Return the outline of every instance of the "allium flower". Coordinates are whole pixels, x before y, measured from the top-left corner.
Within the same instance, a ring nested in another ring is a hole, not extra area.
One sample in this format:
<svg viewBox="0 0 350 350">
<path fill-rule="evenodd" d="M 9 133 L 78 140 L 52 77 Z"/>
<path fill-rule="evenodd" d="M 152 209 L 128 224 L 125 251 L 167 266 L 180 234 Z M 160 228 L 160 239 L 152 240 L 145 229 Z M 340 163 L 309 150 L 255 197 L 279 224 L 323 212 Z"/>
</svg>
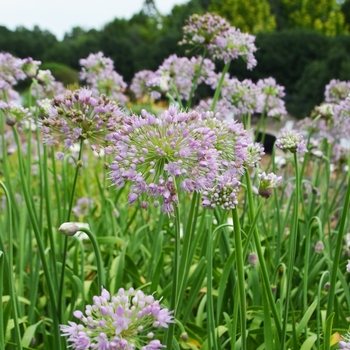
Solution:
<svg viewBox="0 0 350 350">
<path fill-rule="evenodd" d="M 232 120 L 227 122 L 218 120 L 212 112 L 201 113 L 194 111 L 187 113 L 178 111 L 173 105 L 158 118 L 143 110 L 142 116 L 130 118 L 129 125 L 114 134 L 114 148 L 117 155 L 111 166 L 111 179 L 117 187 L 122 188 L 127 180 L 133 182 L 128 198 L 131 205 L 141 196 L 143 200 L 150 196 L 155 200 L 154 205 L 159 206 L 159 198 L 163 203 L 161 208 L 164 213 L 171 213 L 178 200 L 177 192 L 179 188 L 187 192 L 207 190 L 214 187 L 218 178 L 223 175 L 231 179 L 244 171 L 243 164 L 247 156 L 247 146 L 250 140 L 242 125 Z"/>
<path fill-rule="evenodd" d="M 250 70 L 256 66 L 257 62 L 254 56 L 254 53 L 257 49 L 254 43 L 256 37 L 246 33 L 242 33 L 239 29 L 232 27 L 227 30 L 219 34 L 214 38 L 213 42 L 208 45 L 208 50 L 211 55 L 216 59 L 222 60 L 226 63 L 237 58 L 242 57 L 247 64 L 247 69 Z"/>
<path fill-rule="evenodd" d="M 264 148 L 260 143 L 256 142 L 257 143 L 252 143 L 248 144 L 247 149 L 248 155 L 246 160 L 245 165 L 249 167 L 254 167 L 256 166 L 258 162 L 260 162 L 262 156 L 265 154 L 264 149 Z"/>
<path fill-rule="evenodd" d="M 92 150 L 98 150 L 108 145 L 108 134 L 116 130 L 120 124 L 123 117 L 123 113 L 116 103 L 110 101 L 103 95 L 97 98 L 93 96 L 92 91 L 85 89 L 81 89 L 73 92 L 68 90 L 64 95 L 57 96 L 51 101 L 51 105 L 45 114 L 45 106 L 41 105 L 43 114 L 42 119 L 42 133 L 45 144 L 54 145 L 59 144 L 60 140 L 64 138 L 64 146 L 69 149 L 73 144 L 82 140 L 91 140 Z"/>
<path fill-rule="evenodd" d="M 257 86 L 260 90 L 260 92 L 258 95 L 259 104 L 258 111 L 261 112 L 265 111 L 269 117 L 280 117 L 287 114 L 284 101 L 282 99 L 285 95 L 284 91 L 284 87 L 277 84 L 275 78 L 269 77 L 271 78 L 263 79 L 258 81 Z"/>
<path fill-rule="evenodd" d="M 25 73 L 27 77 L 31 78 L 35 77 L 38 71 L 40 64 L 41 66 L 41 61 L 38 61 L 34 60 L 30 57 L 29 57 L 23 60 L 22 71 Z"/>
<path fill-rule="evenodd" d="M 268 198 L 273 194 L 273 189 L 277 187 L 282 181 L 282 177 L 278 176 L 273 173 L 269 173 L 268 175 L 264 172 L 261 174 L 259 174 L 259 190 L 258 190 L 261 197 Z"/>
<path fill-rule="evenodd" d="M 344 336 L 343 337 L 344 340 L 340 341 L 339 342 L 340 349 L 350 349 L 350 334 L 349 332 Z"/>
<path fill-rule="evenodd" d="M 76 206 L 73 207 L 72 212 L 77 216 L 87 216 L 89 213 L 90 208 L 93 207 L 94 203 L 94 201 L 86 197 L 83 197 L 79 199 L 78 198 Z"/>
<path fill-rule="evenodd" d="M 238 195 L 240 183 L 236 178 L 229 179 L 227 176 L 219 177 L 218 184 L 211 188 L 207 189 L 203 192 L 202 201 L 202 205 L 207 208 L 212 209 L 219 207 L 225 210 L 230 210 L 235 208 L 238 203 L 237 195 Z"/>
<path fill-rule="evenodd" d="M 215 65 L 210 59 L 204 59 L 201 67 L 201 71 L 198 73 L 202 59 L 202 57 L 193 57 L 189 59 L 185 57 L 179 57 L 176 55 L 172 55 L 165 60 L 155 73 L 158 78 L 159 84 L 165 80 L 169 86 L 166 90 L 159 86 L 158 92 L 170 90 L 170 91 L 175 99 L 177 97 L 176 92 L 172 90 L 172 86 L 175 87 L 181 99 L 186 100 L 190 99 L 190 94 L 196 75 L 199 73 L 198 79 L 196 83 L 196 88 L 201 82 L 210 85 L 215 84 L 217 74 L 215 72 Z M 148 87 L 151 87 L 157 81 L 154 76 L 151 80 L 148 81 Z"/>
<path fill-rule="evenodd" d="M 227 108 L 231 110 L 234 113 L 235 117 L 244 115 L 249 114 L 253 114 L 259 107 L 257 97 L 261 91 L 251 80 L 247 79 L 240 81 L 235 78 L 224 81 L 226 86 L 223 87 L 221 92 L 222 96 L 222 100 L 226 102 Z"/>
<path fill-rule="evenodd" d="M 159 92 L 154 95 L 154 92 L 150 91 L 150 87 L 148 86 L 148 82 L 155 78 L 156 78 L 156 73 L 152 71 L 148 70 L 143 70 L 137 73 L 136 73 L 134 77 L 130 86 L 130 90 L 134 93 L 136 98 L 141 98 L 149 94 L 152 95 L 149 97 L 156 99 L 160 97 L 160 96 Z"/>
<path fill-rule="evenodd" d="M 11 85 L 16 85 L 19 80 L 22 80 L 26 78 L 26 76 L 22 69 L 23 64 L 23 60 L 19 58 L 17 58 L 13 56 L 9 53 L 4 53 L 0 52 L 0 80 L 4 81 Z"/>
<path fill-rule="evenodd" d="M 229 29 L 230 25 L 225 19 L 219 16 L 214 14 L 207 13 L 201 16 L 197 14 L 192 15 L 189 19 L 187 25 L 183 27 L 184 36 L 180 44 L 188 44 L 196 46 L 207 46 L 213 42 L 216 36 Z"/>
<path fill-rule="evenodd" d="M 348 96 L 350 92 L 350 82 L 342 81 L 333 78 L 325 88 L 325 101 L 329 103 L 334 102 L 339 102 L 345 100 Z"/>
<path fill-rule="evenodd" d="M 73 314 L 83 323 L 79 324 L 68 321 L 69 325 L 60 325 L 62 336 L 67 336 L 72 348 L 74 349 L 125 350 L 132 350 L 136 349 L 147 350 L 157 350 L 166 347 L 161 344 L 159 340 L 153 339 L 154 335 L 152 331 L 160 327 L 168 328 L 168 324 L 174 322 L 172 314 L 167 308 L 162 308 L 159 301 L 154 299 L 153 295 L 146 295 L 141 291 L 136 291 L 132 288 L 127 291 L 121 288 L 116 296 L 111 297 L 109 292 L 102 287 L 102 292 L 100 296 L 93 296 L 94 304 L 86 306 L 85 314 L 77 309 Z"/>
<path fill-rule="evenodd" d="M 4 113 L 6 122 L 7 125 L 12 126 L 19 122 L 26 120 L 28 120 L 31 116 L 31 114 L 28 108 L 25 108 L 13 102 L 7 103 L 3 101 L 0 101 L 0 110 Z"/>
<path fill-rule="evenodd" d="M 37 89 L 32 89 L 31 93 L 34 96 L 39 100 L 48 98 L 52 98 L 56 95 L 62 94 L 65 92 L 65 88 L 61 82 L 56 81 L 50 70 L 39 70 L 37 74 L 36 78 L 38 81 Z"/>
<path fill-rule="evenodd" d="M 289 151 L 293 153 L 297 153 L 301 155 L 307 152 L 306 145 L 305 141 L 301 133 L 292 130 L 290 131 L 282 131 L 280 135 L 277 137 L 276 144 L 277 147 L 285 151 Z"/>
<path fill-rule="evenodd" d="M 104 56 L 102 52 L 94 54 L 91 53 L 86 59 L 80 59 L 79 63 L 82 67 L 82 71 L 80 73 L 80 79 L 84 80 L 91 88 L 95 94 L 104 94 L 108 97 L 124 105 L 128 100 L 124 93 L 127 86 L 123 79 L 123 77 L 114 71 L 114 62 L 109 58 Z"/>
</svg>

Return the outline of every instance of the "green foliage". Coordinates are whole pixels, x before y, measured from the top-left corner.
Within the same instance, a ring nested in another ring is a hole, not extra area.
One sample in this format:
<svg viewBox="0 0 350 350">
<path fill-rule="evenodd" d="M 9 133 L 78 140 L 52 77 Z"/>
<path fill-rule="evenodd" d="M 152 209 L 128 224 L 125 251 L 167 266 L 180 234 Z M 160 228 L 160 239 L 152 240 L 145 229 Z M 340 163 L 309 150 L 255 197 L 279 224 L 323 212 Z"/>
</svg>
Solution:
<svg viewBox="0 0 350 350">
<path fill-rule="evenodd" d="M 61 82 L 65 85 L 71 84 L 75 84 L 79 82 L 79 79 L 78 72 L 75 70 L 66 65 L 54 62 L 49 62 L 41 65 L 40 69 L 46 70 L 46 69 L 50 70 L 52 74 L 55 78 L 56 80 Z"/>
<path fill-rule="evenodd" d="M 212 0 L 210 10 L 225 18 L 234 26 L 241 29 L 243 32 L 247 32 L 255 34 L 261 32 L 273 31 L 276 27 L 275 16 L 271 14 L 269 2 L 266 0 L 248 0 L 244 1 L 238 0 Z"/>
<path fill-rule="evenodd" d="M 297 2 L 293 0 L 282 0 L 282 7 L 289 26 L 287 27 L 292 28 L 298 27 L 300 28 L 313 29 L 327 35 L 337 35 L 346 32 L 345 20 L 344 15 L 341 10 L 341 7 L 336 0 L 302 0 Z"/>
</svg>

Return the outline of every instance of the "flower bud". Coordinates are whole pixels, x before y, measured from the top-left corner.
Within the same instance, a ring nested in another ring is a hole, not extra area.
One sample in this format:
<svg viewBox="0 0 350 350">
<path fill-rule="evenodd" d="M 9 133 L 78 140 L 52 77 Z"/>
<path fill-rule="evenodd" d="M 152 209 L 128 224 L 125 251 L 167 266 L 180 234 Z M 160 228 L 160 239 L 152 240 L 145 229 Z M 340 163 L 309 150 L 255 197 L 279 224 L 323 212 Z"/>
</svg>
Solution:
<svg viewBox="0 0 350 350">
<path fill-rule="evenodd" d="M 78 232 L 79 228 L 76 224 L 69 222 L 68 223 L 64 223 L 60 226 L 58 230 L 63 234 L 67 236 L 73 236 Z"/>
</svg>

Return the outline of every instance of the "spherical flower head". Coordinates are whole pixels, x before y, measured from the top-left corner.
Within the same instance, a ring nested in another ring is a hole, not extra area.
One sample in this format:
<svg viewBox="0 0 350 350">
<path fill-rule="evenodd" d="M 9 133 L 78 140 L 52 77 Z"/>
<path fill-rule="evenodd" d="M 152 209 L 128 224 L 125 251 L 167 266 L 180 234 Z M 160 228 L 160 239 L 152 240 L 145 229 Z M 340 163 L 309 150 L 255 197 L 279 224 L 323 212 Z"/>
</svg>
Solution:
<svg viewBox="0 0 350 350">
<path fill-rule="evenodd" d="M 111 102 L 103 95 L 99 96 L 94 96 L 91 90 L 84 89 L 73 91 L 67 90 L 65 94 L 56 96 L 51 102 L 51 107 L 47 110 L 44 104 L 42 110 L 42 124 L 41 129 L 45 143 L 51 145 L 58 145 L 61 141 L 67 149 L 71 148 L 73 144 L 85 140 L 90 140 L 92 149 L 97 151 L 109 145 L 108 139 L 108 135 L 116 130 L 119 126 L 124 116 L 122 111 L 115 102 Z"/>
<path fill-rule="evenodd" d="M 26 76 L 22 69 L 23 64 L 23 60 L 14 56 L 9 53 L 4 53 L 0 52 L 0 81 L 3 81 L 11 85 L 16 85 L 19 80 L 22 80 L 26 78 Z"/>
<path fill-rule="evenodd" d="M 229 29 L 230 25 L 225 19 L 219 16 L 214 14 L 207 13 L 203 15 L 193 14 L 188 20 L 187 25 L 183 27 L 184 36 L 182 40 L 179 44 L 187 44 L 195 46 L 201 46 L 205 47 L 212 43 L 216 36 Z"/>
<path fill-rule="evenodd" d="M 340 102 L 341 101 L 345 100 L 348 96 L 350 92 L 350 82 L 342 81 L 333 78 L 325 88 L 325 102 L 332 103 Z"/>
<path fill-rule="evenodd" d="M 306 145 L 305 141 L 301 133 L 298 132 L 293 130 L 289 130 L 291 131 L 282 131 L 282 132 L 277 138 L 276 142 L 276 146 L 284 151 L 288 151 L 302 155 L 307 152 Z"/>
<path fill-rule="evenodd" d="M 251 80 L 247 79 L 240 81 L 235 78 L 226 80 L 221 92 L 223 101 L 227 101 L 227 105 L 230 110 L 234 113 L 235 117 L 253 113 L 256 112 L 259 106 L 257 97 L 260 91 L 257 87 Z"/>
<path fill-rule="evenodd" d="M 254 43 L 255 41 L 255 36 L 250 35 L 246 33 L 242 33 L 238 28 L 230 27 L 229 29 L 217 35 L 214 39 L 212 43 L 208 45 L 208 50 L 210 55 L 212 55 L 214 59 L 223 60 L 225 64 L 231 61 L 240 57 L 247 63 L 247 69 L 250 70 L 256 66 L 257 62 L 253 54 L 257 51 L 257 49 Z"/>
<path fill-rule="evenodd" d="M 268 175 L 264 172 L 261 174 L 259 174 L 259 191 L 258 189 L 260 196 L 261 196 L 267 199 L 268 198 L 273 194 L 273 189 L 278 187 L 277 186 L 282 182 L 282 177 L 278 176 L 273 173 L 269 173 Z"/>
<path fill-rule="evenodd" d="M 270 117 L 279 118 L 287 114 L 284 101 L 282 99 L 285 95 L 284 91 L 284 87 L 277 84 L 274 78 L 270 77 L 270 78 L 259 80 L 257 83 L 257 88 L 260 90 L 258 96 L 258 105 L 257 111 L 261 113 L 264 112 Z"/>
<path fill-rule="evenodd" d="M 149 81 L 155 78 L 156 77 L 156 73 L 152 71 L 148 70 L 143 70 L 137 73 L 136 73 L 132 80 L 130 87 L 130 90 L 134 93 L 136 98 L 142 98 L 147 95 L 152 93 L 151 92 L 149 86 L 147 85 Z M 151 98 L 157 98 L 157 96 L 151 95 Z"/>
<path fill-rule="evenodd" d="M 116 154 L 115 159 L 111 166 L 111 178 L 115 185 L 120 188 L 124 186 L 126 181 L 131 181 L 132 185 L 128 198 L 130 204 L 134 203 L 140 196 L 145 200 L 153 200 L 155 205 L 159 206 L 159 199 L 162 203 L 161 208 L 164 213 L 171 213 L 178 201 L 176 179 L 179 180 L 180 188 L 187 192 L 199 190 L 210 184 L 217 171 L 216 152 L 211 146 L 216 136 L 208 127 L 204 127 L 200 112 L 179 112 L 176 107 L 172 106 L 158 118 L 144 110 L 141 116 L 134 116 L 130 118 L 127 126 L 114 134 L 114 147 Z"/>
<path fill-rule="evenodd" d="M 248 154 L 247 159 L 245 163 L 246 166 L 250 167 L 254 167 L 260 162 L 261 158 L 265 153 L 264 151 L 264 147 L 260 143 L 256 142 L 257 143 L 252 143 L 248 144 L 247 149 Z"/>
<path fill-rule="evenodd" d="M 166 309 L 161 307 L 159 301 L 154 299 L 153 295 L 146 295 L 141 291 L 136 291 L 132 288 L 127 291 L 121 288 L 115 296 L 111 296 L 109 292 L 102 287 L 102 291 L 100 296 L 93 296 L 93 305 L 87 305 L 84 313 L 78 310 L 73 313 L 75 317 L 79 319 L 82 324 L 78 324 L 69 321 L 69 326 L 65 325 L 61 325 L 62 336 L 67 336 L 71 347 L 75 349 L 119 349 L 132 350 L 137 348 L 153 350 L 164 348 L 160 341 L 154 338 L 156 332 L 158 327 L 168 328 L 168 323 L 174 323 L 173 314 Z"/>
<path fill-rule="evenodd" d="M 41 61 L 38 61 L 34 60 L 30 57 L 29 57 L 25 59 L 24 58 L 22 69 L 24 73 L 25 73 L 27 77 L 31 78 L 35 77 L 38 71 L 40 64 L 41 66 Z"/>
<path fill-rule="evenodd" d="M 104 94 L 111 99 L 116 101 L 123 106 L 129 100 L 123 93 L 126 89 L 127 85 L 124 81 L 122 76 L 117 73 L 114 69 L 114 64 L 111 58 L 105 57 L 102 52 L 94 54 L 91 53 L 86 59 L 81 59 L 79 62 L 82 67 L 82 71 L 80 73 L 80 78 L 85 81 L 95 94 Z"/>
<path fill-rule="evenodd" d="M 217 206 L 224 210 L 229 210 L 233 209 L 237 206 L 238 202 L 237 196 L 239 191 L 240 182 L 235 178 L 231 179 L 231 181 L 227 181 L 228 179 L 220 179 L 218 184 L 211 188 L 207 189 L 203 191 L 202 200 L 202 205 L 209 209 L 215 209 Z"/>
</svg>

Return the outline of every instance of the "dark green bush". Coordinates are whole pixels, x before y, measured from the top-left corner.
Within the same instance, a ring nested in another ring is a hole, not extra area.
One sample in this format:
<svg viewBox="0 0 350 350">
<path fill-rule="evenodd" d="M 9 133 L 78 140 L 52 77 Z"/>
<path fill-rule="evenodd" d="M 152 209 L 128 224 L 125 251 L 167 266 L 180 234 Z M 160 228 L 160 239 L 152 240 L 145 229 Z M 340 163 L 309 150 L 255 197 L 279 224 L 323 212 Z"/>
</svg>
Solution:
<svg viewBox="0 0 350 350">
<path fill-rule="evenodd" d="M 66 65 L 59 63 L 53 62 L 49 62 L 41 65 L 40 69 L 45 70 L 47 69 L 51 71 L 52 75 L 54 76 L 56 80 L 61 82 L 65 85 L 71 84 L 78 83 L 79 79 L 78 72 L 75 70 Z"/>
</svg>

